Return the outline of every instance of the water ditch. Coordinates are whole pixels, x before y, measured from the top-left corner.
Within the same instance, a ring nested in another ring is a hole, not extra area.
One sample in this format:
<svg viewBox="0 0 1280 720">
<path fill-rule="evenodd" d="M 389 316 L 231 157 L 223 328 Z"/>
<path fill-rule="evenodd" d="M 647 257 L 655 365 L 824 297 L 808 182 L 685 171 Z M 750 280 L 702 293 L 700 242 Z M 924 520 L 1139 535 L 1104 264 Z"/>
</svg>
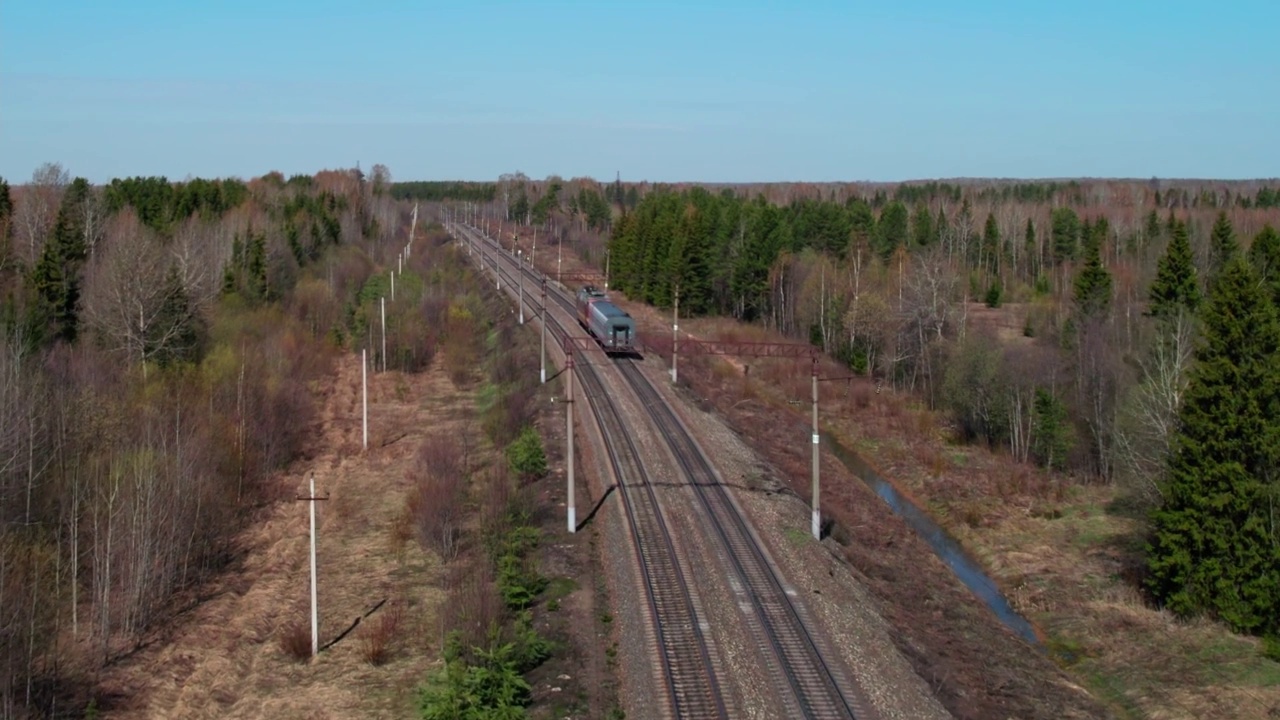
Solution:
<svg viewBox="0 0 1280 720">
<path fill-rule="evenodd" d="M 853 450 L 847 447 L 824 431 L 820 437 L 831 452 L 852 473 L 861 479 L 923 538 L 963 584 L 973 592 L 997 617 L 1004 625 L 1034 645 L 1040 646 L 1039 639 L 1031 624 L 1013 608 L 992 580 L 954 537 L 930 518 L 926 512 L 900 493 Z"/>
</svg>

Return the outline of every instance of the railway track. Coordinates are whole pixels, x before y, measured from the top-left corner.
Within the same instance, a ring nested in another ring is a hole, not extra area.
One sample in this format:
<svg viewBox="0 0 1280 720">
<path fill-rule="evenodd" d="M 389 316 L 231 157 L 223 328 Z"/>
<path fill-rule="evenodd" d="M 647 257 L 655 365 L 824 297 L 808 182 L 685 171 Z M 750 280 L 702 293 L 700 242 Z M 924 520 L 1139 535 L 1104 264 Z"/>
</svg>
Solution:
<svg viewBox="0 0 1280 720">
<path fill-rule="evenodd" d="M 784 678 L 783 688 L 790 697 L 782 700 L 798 716 L 809 718 L 850 718 L 864 720 L 874 717 L 871 707 L 842 668 L 827 659 L 837 656 L 809 631 L 810 624 L 802 605 L 793 598 L 770 559 L 699 446 L 637 364 L 630 358 L 618 358 L 613 361 L 653 422 L 709 518 L 712 532 L 724 549 L 744 595 L 752 606 L 752 628 Z M 548 287 L 548 296 L 572 315 L 576 309 L 573 301 L 562 288 Z M 596 398 L 609 398 L 593 368 L 591 378 Z M 536 282 L 542 275 L 523 265 L 520 270 Z M 613 433 L 630 441 L 630 435 L 622 427 Z M 497 264 L 492 242 L 477 234 L 490 247 L 496 268 Z M 616 411 L 607 403 L 618 422 Z M 509 282 L 515 280 L 504 270 Z"/>
<path fill-rule="evenodd" d="M 637 395 L 667 443 L 709 518 L 715 535 L 721 541 L 751 603 L 758 626 L 786 678 L 799 712 L 806 718 L 867 718 L 871 712 L 841 671 L 829 664 L 817 638 L 810 633 L 801 608 L 784 585 L 761 545 L 730 498 L 726 487 L 720 483 L 705 455 L 659 393 L 632 359 L 619 359 L 617 363 L 628 384 Z"/>
<path fill-rule="evenodd" d="M 729 718 L 695 604 L 695 599 L 681 566 L 674 542 L 632 436 L 614 405 L 607 402 L 586 402 L 605 440 L 611 468 L 616 478 L 627 516 L 644 583 L 672 714 L 678 719 Z M 587 394 L 600 400 L 608 397 L 594 367 L 588 364 L 579 367 L 578 375 Z M 563 340 L 566 331 L 553 322 L 547 328 L 557 340 Z M 493 253 L 494 268 L 514 284 L 511 273 L 499 265 Z M 476 232 L 472 239 L 486 240 Z"/>
</svg>

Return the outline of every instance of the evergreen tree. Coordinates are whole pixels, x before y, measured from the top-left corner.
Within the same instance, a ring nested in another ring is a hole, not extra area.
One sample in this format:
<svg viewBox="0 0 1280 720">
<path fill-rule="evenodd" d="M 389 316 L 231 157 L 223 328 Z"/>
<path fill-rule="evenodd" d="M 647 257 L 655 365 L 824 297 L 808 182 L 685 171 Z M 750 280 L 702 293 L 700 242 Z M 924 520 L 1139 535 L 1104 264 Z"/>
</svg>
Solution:
<svg viewBox="0 0 1280 720">
<path fill-rule="evenodd" d="M 1179 222 L 1165 254 L 1158 262 L 1157 274 L 1150 289 L 1148 315 L 1159 318 L 1171 317 L 1182 309 L 1193 312 L 1198 308 L 1201 298 L 1186 227 Z"/>
<path fill-rule="evenodd" d="M 10 184 L 2 177 L 0 177 L 0 242 L 7 238 L 12 218 L 14 208 L 12 198 Z"/>
<path fill-rule="evenodd" d="M 1095 233 L 1091 233 L 1085 248 L 1084 265 L 1077 276 L 1075 283 L 1075 304 L 1081 320 L 1103 317 L 1109 308 L 1112 290 L 1112 279 L 1108 270 L 1104 267 L 1101 257 L 1101 245 Z"/>
<path fill-rule="evenodd" d="M 936 239 L 932 215 L 924 204 L 917 205 L 912 221 L 912 231 L 914 244 L 918 247 L 926 247 L 932 245 Z"/>
<path fill-rule="evenodd" d="M 1149 242 L 1159 236 L 1161 228 L 1157 212 L 1153 208 L 1148 215 L 1146 223 L 1146 240 Z"/>
<path fill-rule="evenodd" d="M 1267 290 L 1269 297 L 1280 307 L 1280 235 L 1270 225 L 1266 225 L 1255 238 L 1249 250 L 1249 258 L 1262 284 Z"/>
<path fill-rule="evenodd" d="M 1041 259 L 1037 252 L 1036 241 L 1036 233 L 1034 223 L 1032 219 L 1028 218 L 1026 224 L 1024 235 L 1025 254 L 1029 261 L 1029 267 L 1033 275 L 1038 272 Z"/>
<path fill-rule="evenodd" d="M 1035 459 L 1044 467 L 1050 469 L 1059 469 L 1065 466 L 1066 457 L 1071 447 L 1071 436 L 1065 407 L 1062 401 L 1051 392 L 1042 388 L 1036 388 L 1033 404 L 1033 430 L 1030 450 Z"/>
<path fill-rule="evenodd" d="M 995 273 L 999 272 L 1001 249 L 1001 241 L 998 225 L 993 213 L 989 212 L 984 225 L 982 246 L 986 268 Z"/>
<path fill-rule="evenodd" d="M 84 178 L 76 178 L 63 197 L 52 234 L 46 243 L 29 279 L 37 295 L 39 311 L 49 329 L 47 338 L 75 342 L 78 330 L 78 304 L 80 293 L 80 269 L 86 256 L 85 237 L 81 207 L 89 198 L 92 188 Z"/>
<path fill-rule="evenodd" d="M 940 240 L 945 242 L 950 232 L 949 222 L 945 212 L 940 206 L 934 225 L 934 234 Z"/>
<path fill-rule="evenodd" d="M 1051 217 L 1051 228 L 1052 244 L 1054 259 L 1059 263 L 1076 257 L 1078 248 L 1080 224 L 1078 216 L 1070 207 L 1060 207 L 1053 210 Z"/>
<path fill-rule="evenodd" d="M 163 304 L 155 322 L 151 325 L 149 335 L 145 341 L 145 354 L 159 363 L 162 367 L 185 361 L 193 361 L 199 357 L 203 329 L 200 318 L 193 308 L 186 289 L 175 266 L 169 270 L 164 282 Z"/>
<path fill-rule="evenodd" d="M 1204 316 L 1205 335 L 1199 346 L 1179 415 L 1179 424 L 1164 486 L 1165 504 L 1153 513 L 1154 537 L 1147 547 L 1148 587 L 1157 599 L 1181 617 L 1208 611 L 1239 631 L 1263 634 L 1280 633 L 1280 542 L 1270 524 L 1267 499 L 1280 453 L 1280 380 L 1274 367 L 1280 347 L 1280 328 L 1273 305 L 1267 301 L 1252 270 L 1238 254 L 1229 261 L 1212 288 Z"/>
<path fill-rule="evenodd" d="M 1217 275 L 1234 255 L 1240 251 L 1231 222 L 1227 217 L 1225 211 L 1220 211 L 1211 232 L 1211 277 Z"/>
<path fill-rule="evenodd" d="M 897 248 L 905 246 L 908 235 L 908 212 L 905 206 L 900 202 L 894 201 L 887 204 L 882 211 L 877 226 L 879 233 L 880 246 L 879 250 L 885 259 L 892 257 Z"/>
</svg>

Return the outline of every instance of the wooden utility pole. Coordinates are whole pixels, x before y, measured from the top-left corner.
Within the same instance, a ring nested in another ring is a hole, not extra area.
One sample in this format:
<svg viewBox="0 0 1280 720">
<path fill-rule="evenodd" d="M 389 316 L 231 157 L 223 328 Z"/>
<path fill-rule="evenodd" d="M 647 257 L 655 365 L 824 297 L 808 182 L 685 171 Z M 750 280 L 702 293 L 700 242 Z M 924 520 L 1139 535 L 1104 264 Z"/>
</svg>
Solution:
<svg viewBox="0 0 1280 720">
<path fill-rule="evenodd" d="M 309 502 L 310 506 L 310 590 L 312 647 L 311 656 L 315 657 L 318 652 L 317 555 L 316 550 L 317 537 L 316 524 L 316 502 L 330 499 L 328 494 L 322 497 L 316 497 L 314 474 L 312 472 L 309 483 L 309 495 L 305 497 L 299 497 L 295 500 Z"/>
</svg>

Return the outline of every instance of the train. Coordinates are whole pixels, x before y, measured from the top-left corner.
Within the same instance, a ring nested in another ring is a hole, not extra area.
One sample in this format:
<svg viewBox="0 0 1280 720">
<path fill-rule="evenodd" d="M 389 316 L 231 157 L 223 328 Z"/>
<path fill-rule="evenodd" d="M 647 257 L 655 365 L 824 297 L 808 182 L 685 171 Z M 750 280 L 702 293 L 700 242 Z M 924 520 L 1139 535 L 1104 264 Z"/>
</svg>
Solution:
<svg viewBox="0 0 1280 720">
<path fill-rule="evenodd" d="M 576 316 L 579 323 L 608 354 L 632 354 L 638 351 L 638 347 L 634 320 L 629 314 L 609 301 L 605 292 L 592 285 L 588 285 L 579 289 L 576 296 Z"/>
</svg>

